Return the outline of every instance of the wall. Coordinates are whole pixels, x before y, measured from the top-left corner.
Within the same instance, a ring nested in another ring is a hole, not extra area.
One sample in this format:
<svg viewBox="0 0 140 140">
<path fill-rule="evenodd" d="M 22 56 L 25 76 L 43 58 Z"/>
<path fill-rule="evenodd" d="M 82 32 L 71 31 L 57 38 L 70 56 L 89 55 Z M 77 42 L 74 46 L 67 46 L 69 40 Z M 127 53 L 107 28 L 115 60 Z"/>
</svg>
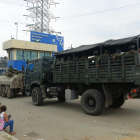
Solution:
<svg viewBox="0 0 140 140">
<path fill-rule="evenodd" d="M 57 45 L 55 44 L 47 44 L 34 42 L 24 41 L 12 39 L 12 40 L 7 41 L 3 43 L 3 50 L 16 49 L 30 50 L 35 51 L 39 51 L 52 52 L 56 52 L 57 50 Z"/>
<path fill-rule="evenodd" d="M 11 67 L 10 66 L 11 64 L 13 68 L 17 68 L 17 70 L 22 70 L 22 66 L 23 64 L 26 69 L 26 61 L 22 60 L 11 60 L 7 62 L 7 68 Z"/>
</svg>

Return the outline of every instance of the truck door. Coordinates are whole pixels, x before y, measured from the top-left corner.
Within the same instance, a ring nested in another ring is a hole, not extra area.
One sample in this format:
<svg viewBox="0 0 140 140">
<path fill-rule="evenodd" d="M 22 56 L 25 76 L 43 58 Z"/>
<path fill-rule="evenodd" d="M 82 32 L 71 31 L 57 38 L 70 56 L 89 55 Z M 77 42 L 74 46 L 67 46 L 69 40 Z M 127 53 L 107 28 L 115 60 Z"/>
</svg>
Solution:
<svg viewBox="0 0 140 140">
<path fill-rule="evenodd" d="M 28 63 L 28 64 L 26 68 L 25 81 L 25 92 L 28 93 L 30 92 L 31 81 L 32 83 L 34 76 L 33 74 L 34 64 L 32 61 L 32 63 Z"/>
</svg>

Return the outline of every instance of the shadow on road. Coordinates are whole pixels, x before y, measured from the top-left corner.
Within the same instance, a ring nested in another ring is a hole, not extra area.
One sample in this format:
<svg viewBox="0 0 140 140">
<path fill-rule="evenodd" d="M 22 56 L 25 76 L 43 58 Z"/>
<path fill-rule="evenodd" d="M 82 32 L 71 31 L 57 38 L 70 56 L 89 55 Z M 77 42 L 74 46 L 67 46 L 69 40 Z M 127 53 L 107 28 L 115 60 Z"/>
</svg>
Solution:
<svg viewBox="0 0 140 140">
<path fill-rule="evenodd" d="M 80 101 L 72 101 L 60 102 L 57 100 L 45 100 L 43 106 L 44 107 L 51 106 L 57 108 L 61 108 L 65 110 L 72 110 L 78 112 L 83 113 L 83 112 Z"/>
<path fill-rule="evenodd" d="M 20 93 L 16 95 L 13 95 L 15 96 L 11 99 L 18 98 L 25 98 L 30 96 L 24 95 L 23 95 Z M 0 93 L 0 95 L 2 98 L 6 98 L 9 99 L 6 97 L 2 97 Z"/>
<path fill-rule="evenodd" d="M 119 118 L 122 117 L 126 117 L 126 115 L 128 119 L 130 117 L 131 118 L 135 115 L 140 115 L 140 109 L 136 108 L 128 108 L 125 106 L 123 106 L 119 108 L 112 108 L 108 107 L 104 108 L 100 116 L 102 117 L 106 116 L 111 117 L 115 117 Z"/>
</svg>

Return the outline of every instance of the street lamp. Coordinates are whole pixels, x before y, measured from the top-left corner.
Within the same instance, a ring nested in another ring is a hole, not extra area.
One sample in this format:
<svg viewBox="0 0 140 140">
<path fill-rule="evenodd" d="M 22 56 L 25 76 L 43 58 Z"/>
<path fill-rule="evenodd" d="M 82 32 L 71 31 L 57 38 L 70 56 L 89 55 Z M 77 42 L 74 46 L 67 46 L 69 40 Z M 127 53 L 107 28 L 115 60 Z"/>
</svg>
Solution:
<svg viewBox="0 0 140 140">
<path fill-rule="evenodd" d="M 18 32 L 18 24 L 19 23 L 15 22 L 15 25 L 17 25 L 16 34 L 16 38 L 17 40 Z"/>
</svg>

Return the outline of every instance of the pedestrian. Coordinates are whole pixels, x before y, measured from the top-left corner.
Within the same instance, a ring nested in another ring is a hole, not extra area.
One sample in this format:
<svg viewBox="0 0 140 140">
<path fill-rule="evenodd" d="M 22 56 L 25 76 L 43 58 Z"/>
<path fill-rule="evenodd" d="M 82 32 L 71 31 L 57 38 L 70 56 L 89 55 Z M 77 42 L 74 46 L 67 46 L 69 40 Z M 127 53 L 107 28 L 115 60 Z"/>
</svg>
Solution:
<svg viewBox="0 0 140 140">
<path fill-rule="evenodd" d="M 13 127 L 14 121 L 13 120 L 9 120 L 6 112 L 7 108 L 4 104 L 3 106 L 1 106 L 0 120 L 0 130 L 2 130 L 6 131 L 6 127 L 9 126 L 10 126 L 10 130 L 9 134 L 13 135 L 17 133 L 13 132 Z"/>
</svg>

